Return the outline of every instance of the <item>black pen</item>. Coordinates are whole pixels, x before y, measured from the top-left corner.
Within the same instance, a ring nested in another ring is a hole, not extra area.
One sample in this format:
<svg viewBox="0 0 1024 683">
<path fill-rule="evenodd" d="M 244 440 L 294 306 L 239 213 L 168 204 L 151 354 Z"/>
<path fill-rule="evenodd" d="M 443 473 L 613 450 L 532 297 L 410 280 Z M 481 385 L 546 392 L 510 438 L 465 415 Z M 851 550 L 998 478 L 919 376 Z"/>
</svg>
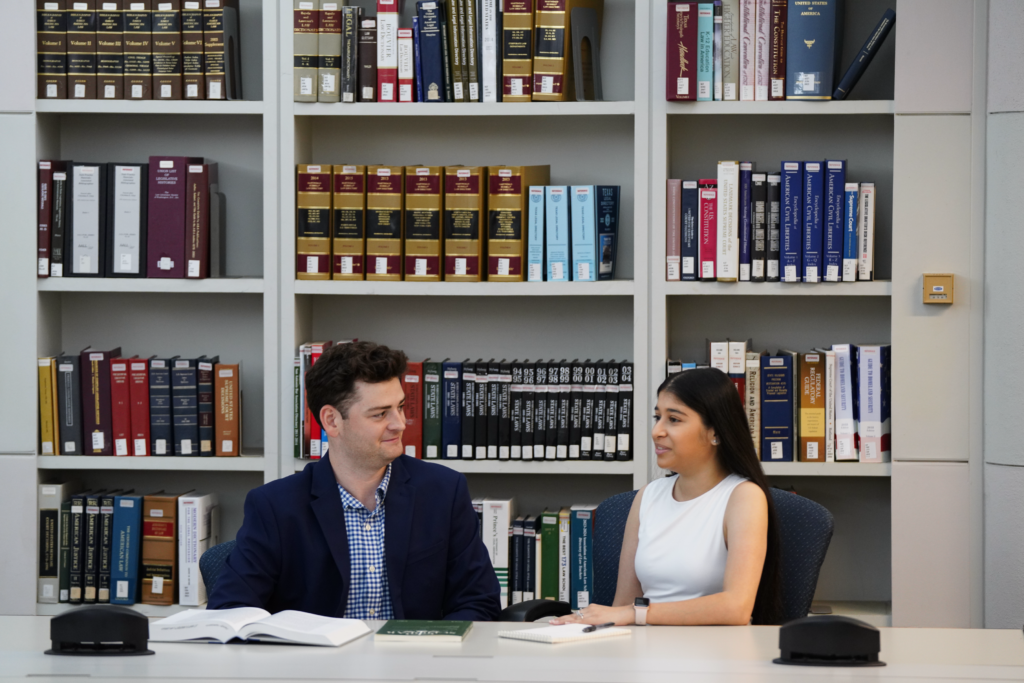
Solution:
<svg viewBox="0 0 1024 683">
<path fill-rule="evenodd" d="M 603 623 L 605 624 L 595 625 L 591 625 L 586 627 L 581 631 L 584 633 L 590 633 L 602 629 L 614 626 L 614 622 Z"/>
</svg>

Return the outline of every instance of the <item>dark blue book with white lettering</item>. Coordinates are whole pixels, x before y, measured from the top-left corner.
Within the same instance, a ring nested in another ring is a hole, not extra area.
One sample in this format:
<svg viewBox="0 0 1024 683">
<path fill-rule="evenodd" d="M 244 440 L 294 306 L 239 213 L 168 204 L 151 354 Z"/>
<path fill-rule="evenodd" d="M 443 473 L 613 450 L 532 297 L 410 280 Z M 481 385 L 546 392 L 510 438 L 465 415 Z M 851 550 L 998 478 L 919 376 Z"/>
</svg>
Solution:
<svg viewBox="0 0 1024 683">
<path fill-rule="evenodd" d="M 424 102 L 424 92 L 422 76 L 421 49 L 419 24 L 421 23 L 417 15 L 412 18 L 414 63 L 414 84 L 415 102 Z"/>
<path fill-rule="evenodd" d="M 697 265 L 699 253 L 699 241 L 698 184 L 696 180 L 687 181 L 682 181 L 681 215 L 681 281 L 694 281 L 698 279 Z"/>
<path fill-rule="evenodd" d="M 856 281 L 858 272 L 858 219 L 859 185 L 855 183 L 845 183 L 844 203 L 843 258 L 842 281 L 847 282 Z"/>
<path fill-rule="evenodd" d="M 620 186 L 598 186 L 596 188 L 596 195 L 598 280 L 612 280 L 615 276 L 615 265 L 617 258 L 617 239 L 619 223 L 620 195 Z"/>
<path fill-rule="evenodd" d="M 752 184 L 753 162 L 741 162 L 739 174 L 739 238 L 740 242 L 739 265 L 739 281 L 751 281 L 752 243 L 752 210 Z"/>
<path fill-rule="evenodd" d="M 589 605 L 594 587 L 593 550 L 593 520 L 596 505 L 575 505 L 571 507 L 570 520 L 570 550 L 569 554 L 570 574 L 570 601 L 572 610 L 583 609 Z"/>
<path fill-rule="evenodd" d="M 141 585 L 138 581 L 139 560 L 142 541 L 142 525 L 143 497 L 139 495 L 119 495 L 114 498 L 113 519 L 113 530 L 111 548 L 110 604 L 133 605 L 139 598 Z"/>
<path fill-rule="evenodd" d="M 171 372 L 171 402 L 173 425 L 174 455 L 179 456 L 199 455 L 198 377 L 196 360 L 175 360 Z"/>
<path fill-rule="evenodd" d="M 780 267 L 783 282 L 800 282 L 803 271 L 802 264 L 803 213 L 802 208 L 803 162 L 783 162 L 781 176 Z"/>
<path fill-rule="evenodd" d="M 442 447 L 441 458 L 456 459 L 460 457 L 460 448 L 462 436 L 461 416 L 462 412 L 461 384 L 462 380 L 462 363 L 458 362 L 445 361 L 442 365 Z"/>
<path fill-rule="evenodd" d="M 155 456 L 170 455 L 174 454 L 171 390 L 171 365 L 177 357 L 169 359 L 151 359 L 149 367 L 150 430 L 151 446 L 150 453 Z"/>
<path fill-rule="evenodd" d="M 844 192 L 846 172 L 846 160 L 830 160 L 825 162 L 823 250 L 823 281 L 837 282 L 842 279 L 844 213 Z"/>
<path fill-rule="evenodd" d="M 787 16 L 786 83 L 786 99 L 809 100 L 830 100 L 838 80 L 842 47 L 844 8 L 844 0 L 788 0 Z"/>
<path fill-rule="evenodd" d="M 806 283 L 817 283 L 821 281 L 822 269 L 823 187 L 824 179 L 824 164 L 820 162 L 805 162 L 804 167 L 803 202 L 803 258 L 802 281 Z"/>
<path fill-rule="evenodd" d="M 793 462 L 793 408 L 794 404 L 793 369 L 793 357 L 786 355 L 761 357 L 761 411 L 762 441 L 761 460 L 768 462 Z"/>
<path fill-rule="evenodd" d="M 857 83 L 880 48 L 896 22 L 896 13 L 891 9 L 887 9 L 882 18 L 871 33 L 847 70 L 832 94 L 832 99 L 841 100 L 845 99 Z"/>
<path fill-rule="evenodd" d="M 444 67 L 441 30 L 441 13 L 435 0 L 421 0 L 416 3 L 418 21 L 420 66 L 418 74 L 422 83 L 422 102 L 445 102 Z"/>
</svg>

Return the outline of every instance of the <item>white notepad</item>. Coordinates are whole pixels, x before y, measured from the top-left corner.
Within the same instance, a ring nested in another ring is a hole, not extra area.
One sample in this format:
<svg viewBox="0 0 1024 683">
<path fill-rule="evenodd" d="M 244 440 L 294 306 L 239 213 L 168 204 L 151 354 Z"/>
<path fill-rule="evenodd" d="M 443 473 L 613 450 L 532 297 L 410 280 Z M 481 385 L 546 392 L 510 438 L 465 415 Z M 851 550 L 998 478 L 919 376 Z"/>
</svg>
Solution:
<svg viewBox="0 0 1024 683">
<path fill-rule="evenodd" d="M 631 629 L 619 628 L 606 628 L 588 633 L 582 631 L 588 625 L 582 624 L 567 624 L 556 626 L 552 626 L 535 629 L 528 629 L 498 632 L 499 637 L 553 644 L 591 640 L 619 636 L 627 636 L 632 634 Z"/>
</svg>

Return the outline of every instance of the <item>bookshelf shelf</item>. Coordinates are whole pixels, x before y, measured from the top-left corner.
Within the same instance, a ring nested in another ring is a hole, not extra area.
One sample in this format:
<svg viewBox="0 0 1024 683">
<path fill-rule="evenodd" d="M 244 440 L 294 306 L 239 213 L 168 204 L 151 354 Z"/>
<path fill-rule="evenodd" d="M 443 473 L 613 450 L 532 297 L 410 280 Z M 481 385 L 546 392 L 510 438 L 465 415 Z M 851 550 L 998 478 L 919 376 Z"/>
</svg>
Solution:
<svg viewBox="0 0 1024 683">
<path fill-rule="evenodd" d="M 845 115 L 858 114 L 891 115 L 895 113 L 895 104 L 893 100 L 855 100 L 816 102 L 782 101 L 738 102 L 666 102 L 662 100 L 668 115 L 748 115 L 779 114 L 793 115 L 798 114 Z"/>
<path fill-rule="evenodd" d="M 150 605 L 137 603 L 129 608 L 150 618 L 161 618 L 170 616 L 188 609 L 200 609 L 195 607 L 189 607 L 176 604 L 167 606 L 159 605 Z M 56 616 L 82 606 L 65 603 L 58 604 L 36 604 L 36 616 Z"/>
<path fill-rule="evenodd" d="M 804 476 L 827 477 L 891 477 L 892 467 L 891 463 L 870 463 L 848 462 L 824 463 L 790 462 L 762 462 L 762 468 L 767 476 Z"/>
<path fill-rule="evenodd" d="M 892 281 L 880 281 L 845 283 L 821 283 L 815 284 L 768 282 L 759 283 L 749 282 L 708 282 L 688 281 L 686 282 L 668 282 L 664 284 L 666 294 L 670 296 L 696 296 L 700 295 L 741 296 L 855 296 L 890 297 L 892 293 Z"/>
<path fill-rule="evenodd" d="M 213 278 L 197 280 L 181 279 L 121 278 L 75 278 L 48 278 L 38 279 L 37 289 L 41 292 L 105 292 L 128 293 L 174 293 L 195 294 L 222 293 L 261 294 L 265 291 L 263 278 Z"/>
<path fill-rule="evenodd" d="M 347 104 L 333 103 L 294 103 L 294 116 L 383 116 L 416 117 L 509 116 L 513 117 L 528 116 L 629 116 L 635 113 L 635 103 L 631 101 L 612 102 L 563 102 L 481 103 L 380 103 L 372 102 Z"/>
<path fill-rule="evenodd" d="M 88 456 L 54 456 L 40 455 L 36 457 L 38 470 L 122 470 L 145 471 L 187 471 L 264 472 L 266 457 L 257 455 L 247 455 L 239 457 L 184 457 L 164 456 L 142 457 Z"/>
<path fill-rule="evenodd" d="M 608 475 L 633 476 L 635 464 L 631 461 L 622 462 L 586 461 L 514 461 L 484 460 L 455 460 L 437 459 L 430 462 L 445 466 L 465 474 L 544 474 L 567 475 Z M 312 461 L 305 459 L 295 459 L 294 465 L 295 471 L 299 471 Z"/>
<path fill-rule="evenodd" d="M 121 100 L 114 101 L 92 100 L 36 100 L 35 110 L 39 113 L 136 114 L 191 114 L 214 115 L 261 115 L 265 112 L 264 101 L 173 101 L 157 100 L 143 101 Z"/>
<path fill-rule="evenodd" d="M 295 281 L 295 294 L 407 296 L 626 296 L 633 296 L 634 282 L 630 280 L 614 280 L 593 282 L 488 282 L 474 283 L 440 282 L 320 281 Z"/>
</svg>

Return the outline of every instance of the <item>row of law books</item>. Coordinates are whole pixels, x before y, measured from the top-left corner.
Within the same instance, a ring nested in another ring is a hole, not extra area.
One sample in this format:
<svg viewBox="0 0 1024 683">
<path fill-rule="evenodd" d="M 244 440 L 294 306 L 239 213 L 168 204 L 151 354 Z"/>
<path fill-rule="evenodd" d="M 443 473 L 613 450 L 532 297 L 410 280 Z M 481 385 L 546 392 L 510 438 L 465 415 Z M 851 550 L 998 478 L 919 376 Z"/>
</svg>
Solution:
<svg viewBox="0 0 1024 683">
<path fill-rule="evenodd" d="M 222 243 L 225 202 L 219 190 L 218 164 L 199 157 L 152 157 L 145 163 L 95 163 L 49 160 L 38 161 L 37 276 L 42 277 L 208 278 L 220 276 L 224 252 Z"/>
<path fill-rule="evenodd" d="M 841 79 L 840 74 L 845 7 L 842 0 L 715 0 L 711 2 L 668 2 L 667 9 L 666 100 L 671 101 L 698 101 L 839 100 L 846 98 L 877 53 L 895 23 L 896 16 L 894 10 L 886 10 Z"/>
<path fill-rule="evenodd" d="M 472 500 L 480 522 L 480 533 L 501 586 L 501 607 L 535 599 L 557 600 L 569 603 L 574 610 L 587 607 L 591 602 L 594 583 L 593 539 L 596 505 L 580 504 L 544 511 L 537 515 L 517 515 L 516 498 L 496 499 L 485 498 Z"/>
<path fill-rule="evenodd" d="M 167 100 L 242 100 L 239 17 L 239 0 L 37 0 L 37 99 Z"/>
<path fill-rule="evenodd" d="M 712 367 L 726 373 L 733 382 L 743 403 L 755 448 L 761 460 L 767 462 L 853 462 L 878 463 L 891 461 L 891 346 L 887 344 L 838 344 L 805 352 L 780 350 L 775 354 L 752 351 L 749 341 L 708 342 L 708 363 L 700 365 L 669 360 L 666 368 L 669 376 L 697 367 Z"/>
<path fill-rule="evenodd" d="M 99 604 L 202 605 L 207 601 L 206 589 L 199 571 L 199 559 L 206 550 L 218 543 L 220 511 L 217 494 L 197 492 L 137 494 L 131 489 L 85 489 L 76 481 L 39 484 L 38 495 L 39 534 L 37 603 Z"/>
<path fill-rule="evenodd" d="M 614 279 L 619 218 L 620 186 L 550 186 L 550 166 L 393 166 L 299 165 L 297 182 L 296 263 L 298 280 L 381 280 L 478 282 L 483 281 L 593 281 Z"/>
<path fill-rule="evenodd" d="M 877 194 L 874 183 L 847 183 L 847 163 L 844 159 L 819 162 L 782 162 L 780 173 L 755 172 L 753 162 L 719 161 L 717 178 L 667 181 L 666 232 L 666 281 L 699 280 L 705 281 L 802 282 L 807 283 L 868 281 L 874 279 L 874 241 Z"/>
<path fill-rule="evenodd" d="M 221 364 L 217 356 L 191 359 L 123 357 L 120 347 L 109 351 L 101 351 L 90 347 L 77 354 L 38 358 L 40 429 L 40 454 L 45 455 L 149 456 L 238 456 L 239 452 L 241 402 L 239 364 Z"/>
<path fill-rule="evenodd" d="M 400 1 L 377 0 L 375 17 L 363 17 L 361 7 L 346 7 L 344 1 L 294 0 L 294 101 L 299 102 L 503 102 L 600 100 L 600 69 L 595 67 L 604 0 L 418 0 L 410 26 L 400 27 Z"/>
</svg>

